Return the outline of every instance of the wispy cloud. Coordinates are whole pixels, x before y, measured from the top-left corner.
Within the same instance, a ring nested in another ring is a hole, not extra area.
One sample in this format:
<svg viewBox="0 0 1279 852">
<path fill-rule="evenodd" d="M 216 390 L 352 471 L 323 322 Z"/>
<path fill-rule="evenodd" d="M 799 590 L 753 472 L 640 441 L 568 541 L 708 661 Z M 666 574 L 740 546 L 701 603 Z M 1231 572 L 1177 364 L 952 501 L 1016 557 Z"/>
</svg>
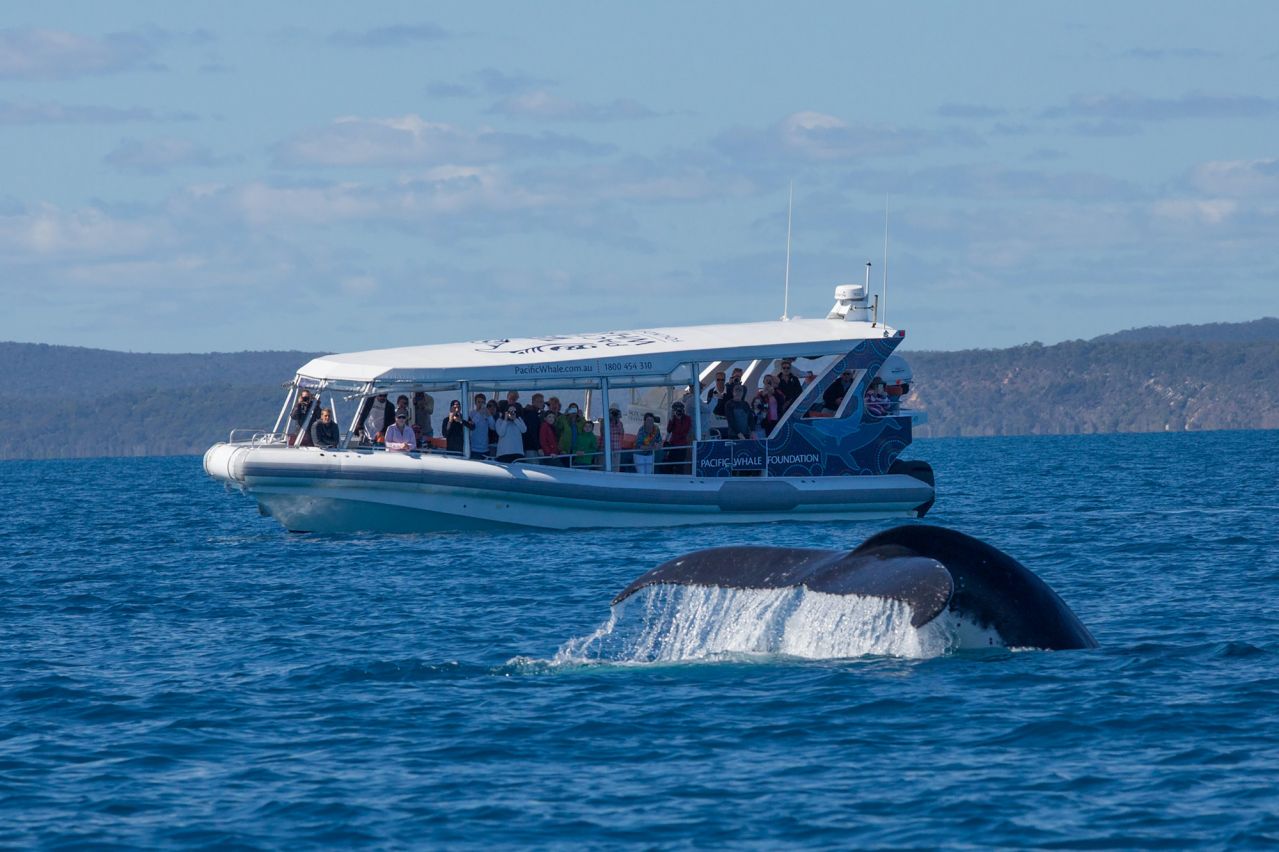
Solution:
<svg viewBox="0 0 1279 852">
<path fill-rule="evenodd" d="M 1250 95 L 1230 95 L 1190 93 L 1174 98 L 1161 98 L 1126 93 L 1074 97 L 1068 104 L 1051 108 L 1041 113 L 1044 118 L 1069 118 L 1126 121 L 1156 121 L 1190 119 L 1218 119 L 1265 118 L 1279 115 L 1279 99 Z"/>
<path fill-rule="evenodd" d="M 51 103 L 15 103 L 0 101 L 0 126 L 67 124 L 113 124 L 133 122 L 181 122 L 195 120 L 196 116 L 190 113 L 173 111 L 160 111 L 140 107 L 122 108 L 91 105 L 67 105 Z"/>
<path fill-rule="evenodd" d="M 343 30 L 332 33 L 328 39 L 329 43 L 339 46 L 361 48 L 382 48 L 412 46 L 418 44 L 444 41 L 450 37 L 449 33 L 440 26 L 429 23 L 408 25 L 395 25 L 380 27 L 359 31 Z"/>
<path fill-rule="evenodd" d="M 462 163 L 475 164 L 522 157 L 564 155 L 597 156 L 613 151 L 613 146 L 560 134 L 545 133 L 534 135 L 505 133 L 489 128 L 468 129 L 454 124 L 427 121 L 419 116 L 411 114 L 392 118 L 342 117 L 326 126 L 296 135 L 277 146 L 275 157 L 277 165 L 289 167 L 308 166 L 383 166 L 440 165 Z"/>
<path fill-rule="evenodd" d="M 97 36 L 86 36 L 62 30 L 44 29 L 0 29 L 0 79 L 39 80 L 53 80 L 158 67 L 156 56 L 163 34 L 151 32 L 123 32 Z"/>
<path fill-rule="evenodd" d="M 591 104 L 557 96 L 541 89 L 503 98 L 488 110 L 492 113 L 518 118 L 553 121 L 573 121 L 602 122 L 643 119 L 654 117 L 657 113 L 636 101 L 629 99 L 617 99 L 605 104 Z"/>
<path fill-rule="evenodd" d="M 939 117 L 961 119 L 987 119 L 1000 117 L 1006 115 L 1008 111 L 1002 108 L 979 104 L 963 103 L 947 103 L 937 108 L 936 113 Z"/>
<path fill-rule="evenodd" d="M 479 96 L 498 97 L 509 96 L 554 85 L 554 81 L 544 78 L 518 73 L 508 73 L 492 67 L 488 67 L 465 77 L 463 81 L 434 81 L 427 86 L 427 93 L 435 97 L 475 97 Z"/>
<path fill-rule="evenodd" d="M 206 168 L 219 166 L 232 162 L 232 158 L 216 156 L 207 148 L 188 139 L 168 137 L 142 140 L 134 139 L 124 139 L 103 158 L 106 164 L 120 171 L 146 175 L 156 175 L 165 174 L 180 168 Z"/>
<path fill-rule="evenodd" d="M 1223 56 L 1222 52 L 1197 48 L 1133 48 L 1123 52 L 1120 56 L 1145 61 L 1196 60 L 1218 59 Z"/>
<path fill-rule="evenodd" d="M 910 154 L 929 146 L 941 144 L 944 138 L 948 144 L 977 144 L 976 137 L 941 133 L 914 128 L 885 125 L 852 125 L 832 115 L 811 111 L 804 111 L 791 114 L 766 129 L 738 128 L 722 133 L 714 142 L 715 146 L 730 157 L 745 161 L 776 160 L 798 160 L 818 163 L 856 160 L 861 158 Z"/>
<path fill-rule="evenodd" d="M 1210 196 L 1245 197 L 1279 197 L 1279 159 L 1212 161 L 1200 164 L 1192 170 L 1189 179 L 1190 186 L 1197 191 Z"/>
</svg>

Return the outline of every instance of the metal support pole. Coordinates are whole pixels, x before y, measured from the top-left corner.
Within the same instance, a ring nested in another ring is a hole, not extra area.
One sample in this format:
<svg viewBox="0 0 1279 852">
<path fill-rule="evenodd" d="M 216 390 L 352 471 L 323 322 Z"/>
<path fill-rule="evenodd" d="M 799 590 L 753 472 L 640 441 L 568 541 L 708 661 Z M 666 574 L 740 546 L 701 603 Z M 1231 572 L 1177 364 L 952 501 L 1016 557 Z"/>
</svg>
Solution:
<svg viewBox="0 0 1279 852">
<path fill-rule="evenodd" d="M 702 390 L 700 380 L 700 372 L 698 363 L 692 363 L 690 367 L 691 373 L 691 381 L 695 391 L 693 398 L 694 418 L 693 438 L 690 453 L 692 473 L 695 477 L 697 470 L 697 452 L 702 433 Z"/>
<path fill-rule="evenodd" d="M 460 383 L 461 405 L 463 417 L 469 420 L 468 408 L 471 404 L 469 388 L 470 388 L 469 382 L 465 381 Z M 471 455 L 471 429 L 463 428 L 463 457 L 469 459 Z"/>
<path fill-rule="evenodd" d="M 282 424 L 297 391 L 296 379 L 289 385 L 289 389 L 286 394 L 286 398 L 277 418 L 275 425 L 272 431 L 272 438 L 281 431 Z"/>
<path fill-rule="evenodd" d="M 610 473 L 613 469 L 613 455 L 611 445 L 611 423 L 609 381 L 608 377 L 602 377 L 601 382 L 601 391 L 604 414 L 602 421 L 602 437 L 604 449 L 604 470 Z"/>
</svg>

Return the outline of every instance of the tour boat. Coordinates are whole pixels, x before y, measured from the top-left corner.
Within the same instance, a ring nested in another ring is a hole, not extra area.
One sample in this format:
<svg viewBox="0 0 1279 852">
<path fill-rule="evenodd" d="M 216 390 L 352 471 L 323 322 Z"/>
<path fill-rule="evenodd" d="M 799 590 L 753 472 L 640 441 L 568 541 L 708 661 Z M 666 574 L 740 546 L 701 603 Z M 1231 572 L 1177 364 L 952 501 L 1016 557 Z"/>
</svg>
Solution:
<svg viewBox="0 0 1279 852">
<path fill-rule="evenodd" d="M 934 502 L 933 472 L 925 461 L 899 459 L 925 415 L 901 405 L 912 376 L 896 349 L 906 334 L 881 322 L 866 284 L 837 286 L 835 305 L 825 319 L 803 319 L 490 340 L 387 349 L 319 357 L 302 366 L 289 384 L 274 430 L 255 432 L 236 430 L 205 453 L 205 472 L 256 499 L 261 511 L 294 532 L 405 532 L 505 528 L 572 529 L 922 517 Z M 523 458 L 505 463 L 472 456 L 468 440 L 460 453 L 444 451 L 440 441 L 414 452 L 389 452 L 359 428 L 373 398 L 428 393 L 435 399 L 435 429 L 455 397 L 469 413 L 472 394 L 502 395 L 514 389 L 526 403 L 534 392 L 575 400 L 598 426 L 599 454 L 558 458 Z M 741 369 L 748 401 L 760 383 L 784 359 L 806 378 L 801 392 L 768 433 L 729 439 L 706 399 L 717 373 Z M 689 446 L 657 453 L 657 473 L 635 473 L 631 461 L 633 434 L 647 409 L 658 416 L 664 431 L 672 402 L 683 398 L 692 421 Z M 302 446 L 311 418 L 297 424 L 289 416 L 304 391 L 339 414 L 355 411 L 336 447 Z M 611 453 L 610 407 L 623 411 L 624 451 Z M 876 377 L 886 378 L 890 404 L 867 404 L 866 395 Z M 851 373 L 852 385 L 832 407 L 826 391 Z"/>
</svg>

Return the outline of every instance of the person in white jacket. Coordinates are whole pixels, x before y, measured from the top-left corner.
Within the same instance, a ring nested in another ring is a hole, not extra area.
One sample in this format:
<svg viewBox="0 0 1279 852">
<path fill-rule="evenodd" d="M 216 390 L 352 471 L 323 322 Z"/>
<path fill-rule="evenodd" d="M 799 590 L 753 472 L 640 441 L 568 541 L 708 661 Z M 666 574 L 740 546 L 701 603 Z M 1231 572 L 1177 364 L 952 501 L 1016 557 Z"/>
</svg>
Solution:
<svg viewBox="0 0 1279 852">
<path fill-rule="evenodd" d="M 504 463 L 510 463 L 522 457 L 524 452 L 523 436 L 528 428 L 519 414 L 518 405 L 510 405 L 502 416 L 496 420 L 495 430 L 498 434 L 497 451 L 497 461 Z"/>
</svg>

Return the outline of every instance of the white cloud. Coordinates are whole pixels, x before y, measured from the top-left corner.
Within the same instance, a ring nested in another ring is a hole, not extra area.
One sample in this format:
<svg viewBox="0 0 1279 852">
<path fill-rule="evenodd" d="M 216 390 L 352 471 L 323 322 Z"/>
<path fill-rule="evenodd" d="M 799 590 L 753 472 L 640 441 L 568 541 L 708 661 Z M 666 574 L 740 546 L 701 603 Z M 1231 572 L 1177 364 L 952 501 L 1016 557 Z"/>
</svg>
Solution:
<svg viewBox="0 0 1279 852">
<path fill-rule="evenodd" d="M 135 32 L 110 34 L 100 37 L 86 36 L 62 30 L 44 29 L 0 29 L 0 79 L 25 79 L 32 80 L 61 79 L 152 67 L 157 47 L 155 35 Z"/>
<path fill-rule="evenodd" d="M 1279 196 L 1279 159 L 1256 159 L 1248 160 L 1212 161 L 1201 164 L 1193 169 L 1190 176 L 1190 184 L 1197 190 L 1208 195 L 1235 197 L 1266 196 Z"/>
<path fill-rule="evenodd" d="M 1164 199 L 1153 204 L 1153 211 L 1156 217 L 1178 224 L 1219 225 L 1232 217 L 1239 209 L 1238 203 L 1230 199 Z"/>
<path fill-rule="evenodd" d="M 324 127 L 296 135 L 276 147 L 276 162 L 286 166 L 405 166 L 459 163 L 485 163 L 522 156 L 571 154 L 594 156 L 610 152 L 613 146 L 593 143 L 576 137 L 545 133 L 535 136 L 505 133 L 486 127 L 470 129 L 447 123 L 428 121 L 414 114 L 386 118 L 341 117 Z"/>
<path fill-rule="evenodd" d="M 124 108 L 89 105 L 68 105 L 52 103 L 14 103 L 0 100 L 0 125 L 18 126 L 23 125 L 80 124 L 112 124 L 132 122 L 177 122 L 194 120 L 195 116 L 191 113 L 171 111 L 157 111 L 149 108 L 131 107 Z"/>
<path fill-rule="evenodd" d="M 799 160 L 814 163 L 830 163 L 864 158 L 914 153 L 925 147 L 943 143 L 970 145 L 976 142 L 976 136 L 962 133 L 939 133 L 889 125 L 853 125 L 835 116 L 814 111 L 800 111 L 788 115 L 773 125 L 763 129 L 737 128 L 720 135 L 716 140 L 716 146 L 722 151 L 740 161 L 757 162 L 761 160 Z"/>
<path fill-rule="evenodd" d="M 507 97 L 494 104 L 490 112 L 518 118 L 557 121 L 582 121 L 601 122 L 642 119 L 654 117 L 657 113 L 636 101 L 629 99 L 617 99 L 605 104 L 592 104 L 560 97 L 541 88 Z"/>
<path fill-rule="evenodd" d="M 0 250 L 19 255 L 30 254 L 46 257 L 64 257 L 76 255 L 90 255 L 115 257 L 153 250 L 166 240 L 161 227 L 151 222 L 114 216 L 98 208 L 90 208 L 68 211 L 49 204 L 43 204 L 31 209 L 16 211 L 9 215 L 0 215 Z"/>
</svg>

